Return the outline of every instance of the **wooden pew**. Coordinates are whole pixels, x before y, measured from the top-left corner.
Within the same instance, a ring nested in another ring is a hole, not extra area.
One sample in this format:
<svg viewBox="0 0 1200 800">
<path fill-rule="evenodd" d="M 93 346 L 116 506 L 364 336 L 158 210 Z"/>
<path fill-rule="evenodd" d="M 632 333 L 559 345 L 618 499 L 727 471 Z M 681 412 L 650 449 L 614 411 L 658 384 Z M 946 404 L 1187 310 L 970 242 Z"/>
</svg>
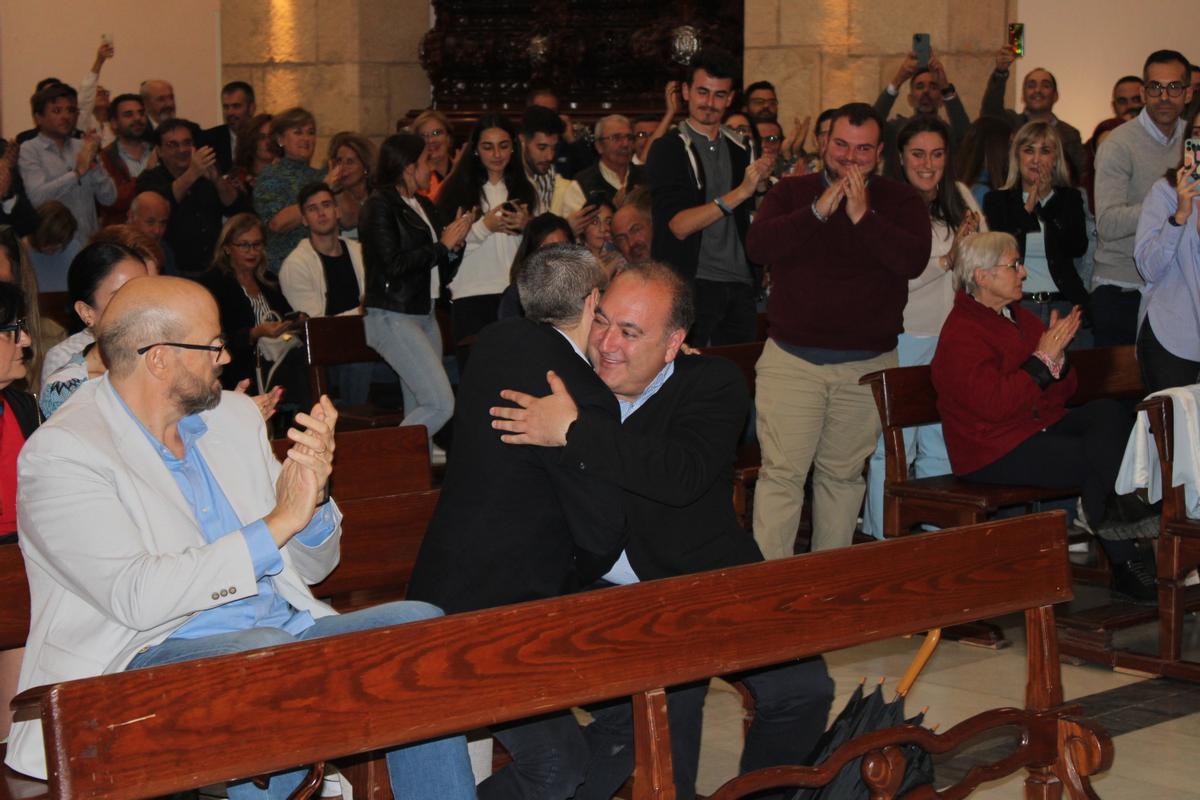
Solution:
<svg viewBox="0 0 1200 800">
<path fill-rule="evenodd" d="M 379 362 L 383 360 L 379 353 L 367 345 L 362 316 L 310 317 L 303 323 L 310 383 L 315 397 L 330 390 L 327 367 L 364 362 Z M 399 426 L 403 419 L 403 410 L 382 408 L 369 403 L 363 405 L 342 407 L 339 425 L 342 430 Z"/>
<path fill-rule="evenodd" d="M 1159 625 L 1158 653 L 1154 655 L 1113 648 L 1111 631 L 1099 630 L 1088 636 L 1088 631 L 1064 628 L 1063 633 L 1068 642 L 1068 654 L 1120 668 L 1191 681 L 1200 681 L 1200 662 L 1185 660 L 1182 653 L 1184 615 L 1200 608 L 1200 587 L 1184 587 L 1184 581 L 1188 573 L 1200 563 L 1200 520 L 1187 518 L 1183 486 L 1173 486 L 1174 436 L 1173 404 L 1169 396 L 1150 397 L 1138 406 L 1138 410 L 1147 412 L 1150 428 L 1158 453 L 1163 494 L 1161 527 L 1157 551 L 1157 570 L 1159 598 L 1157 613 Z"/>
<path fill-rule="evenodd" d="M 825 784 L 847 760 L 864 753 L 876 798 L 891 798 L 900 778 L 892 745 L 911 741 L 940 754 L 998 726 L 1015 726 L 1024 738 L 1013 754 L 962 779 L 959 797 L 979 784 L 1027 768 L 1027 797 L 1056 798 L 1065 782 L 1081 797 L 1091 777 L 1112 765 L 1112 742 L 1100 726 L 1075 717 L 1078 708 L 1064 705 L 1053 627 L 1053 605 L 1071 598 L 1064 517 L 1060 512 L 581 594 L 239 654 L 56 684 L 25 692 L 16 703 L 23 718 L 39 713 L 45 728 L 52 798 L 132 800 L 416 741 L 615 697 L 634 697 L 636 740 L 635 798 L 674 798 L 665 687 L 992 615 L 1024 611 L 1029 645 L 1026 708 L 988 710 L 940 734 L 908 726 L 875 733 L 849 743 L 820 768 L 776 768 L 733 779 L 713 797 L 725 800 L 773 786 Z M 384 796 L 360 781 L 355 791 L 376 800 Z"/>
<path fill-rule="evenodd" d="M 734 509 L 743 528 L 749 531 L 752 527 L 749 499 L 749 495 L 758 477 L 761 466 L 761 451 L 757 441 L 739 446 L 734 465 L 733 486 L 733 501 Z M 764 340 L 749 343 L 702 348 L 701 352 L 705 355 L 721 357 L 732 361 L 742 372 L 752 399 L 756 390 L 756 364 L 762 353 Z"/>
<path fill-rule="evenodd" d="M 427 429 L 423 426 L 400 426 L 367 430 L 338 431 L 332 480 L 333 494 L 340 501 L 429 490 L 433 487 L 432 470 L 427 440 Z M 272 446 L 277 458 L 282 461 L 292 444 L 289 439 L 272 439 Z"/>
</svg>

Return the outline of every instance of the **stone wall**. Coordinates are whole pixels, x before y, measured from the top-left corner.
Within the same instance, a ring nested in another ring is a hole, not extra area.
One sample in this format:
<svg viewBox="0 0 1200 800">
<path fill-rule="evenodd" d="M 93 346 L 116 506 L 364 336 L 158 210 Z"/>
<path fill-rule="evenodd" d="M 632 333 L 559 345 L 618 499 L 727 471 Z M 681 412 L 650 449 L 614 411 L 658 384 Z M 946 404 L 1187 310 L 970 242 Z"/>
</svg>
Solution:
<svg viewBox="0 0 1200 800">
<path fill-rule="evenodd" d="M 857 100 L 873 103 L 881 89 L 890 81 L 909 49 L 913 32 L 930 33 L 933 50 L 943 60 L 949 80 L 954 83 L 972 119 L 977 115 L 987 77 L 994 66 L 994 53 L 1005 40 L 1007 23 L 1015 20 L 1015 0 L 772 0 L 745 0 L 745 44 L 744 81 L 770 79 L 778 89 L 781 121 L 790 133 L 794 117 L 816 116 L 822 109 Z M 911 114 L 902 91 L 892 114 Z M 1010 105 L 1014 82 L 1009 81 Z"/>
<path fill-rule="evenodd" d="M 317 116 L 318 156 L 323 156 L 328 138 L 338 131 L 356 130 L 378 141 L 395 130 L 395 122 L 411 109 L 428 105 L 430 86 L 418 62 L 418 44 L 430 25 L 429 0 L 221 0 L 221 37 L 223 81 L 244 80 L 256 87 L 259 110 L 274 112 L 302 104 Z"/>
</svg>

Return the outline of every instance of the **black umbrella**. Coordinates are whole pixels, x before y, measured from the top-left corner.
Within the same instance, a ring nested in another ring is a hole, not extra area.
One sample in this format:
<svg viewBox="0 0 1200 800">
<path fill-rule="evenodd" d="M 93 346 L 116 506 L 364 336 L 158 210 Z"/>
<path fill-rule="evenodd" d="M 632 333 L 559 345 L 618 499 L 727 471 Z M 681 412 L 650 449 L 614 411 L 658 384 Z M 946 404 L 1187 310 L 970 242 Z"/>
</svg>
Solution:
<svg viewBox="0 0 1200 800">
<path fill-rule="evenodd" d="M 921 649 L 898 686 L 895 698 L 890 701 L 884 700 L 882 680 L 869 695 L 864 695 L 863 681 L 855 690 L 846 705 L 817 744 L 814 764 L 818 766 L 844 743 L 863 734 L 904 724 L 921 725 L 924 720 L 924 710 L 906 721 L 904 714 L 905 696 L 940 640 L 940 629 L 929 632 Z M 870 794 L 861 776 L 862 756 L 846 764 L 826 786 L 800 789 L 791 800 L 869 800 Z M 901 746 L 907 765 L 898 796 L 918 786 L 933 783 L 932 757 L 915 743 Z"/>
</svg>

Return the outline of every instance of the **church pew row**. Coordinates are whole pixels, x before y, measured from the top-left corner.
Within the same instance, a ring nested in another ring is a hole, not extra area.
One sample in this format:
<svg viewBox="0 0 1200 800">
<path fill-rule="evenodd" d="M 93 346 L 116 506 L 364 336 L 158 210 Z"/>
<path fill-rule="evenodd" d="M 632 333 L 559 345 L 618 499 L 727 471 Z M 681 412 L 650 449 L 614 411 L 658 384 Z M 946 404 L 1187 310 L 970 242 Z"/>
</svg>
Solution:
<svg viewBox="0 0 1200 800">
<path fill-rule="evenodd" d="M 342 757 L 616 697 L 634 697 L 637 765 L 634 798 L 673 798 L 665 687 L 989 616 L 1024 611 L 1028 642 L 1026 707 L 988 710 L 939 734 L 915 727 L 894 728 L 850 741 L 820 767 L 780 767 L 735 778 L 712 797 L 727 800 L 774 786 L 823 785 L 850 759 L 866 754 L 864 773 L 877 798 L 893 798 L 903 772 L 897 745 L 911 742 L 940 754 L 999 726 L 1017 727 L 1023 743 L 999 761 L 967 773 L 951 796 L 1025 768 L 1027 797 L 1086 796 L 1089 778 L 1112 765 L 1112 741 L 1101 727 L 1077 717 L 1078 708 L 1063 703 L 1052 605 L 1071 598 L 1064 515 L 1057 512 L 483 611 L 344 636 L 40 687 L 17 698 L 19 716 L 40 715 L 47 733 L 46 749 L 51 765 L 51 798 L 133 800 Z M 373 800 L 384 800 L 376 767 L 375 782 L 355 785 Z"/>
</svg>

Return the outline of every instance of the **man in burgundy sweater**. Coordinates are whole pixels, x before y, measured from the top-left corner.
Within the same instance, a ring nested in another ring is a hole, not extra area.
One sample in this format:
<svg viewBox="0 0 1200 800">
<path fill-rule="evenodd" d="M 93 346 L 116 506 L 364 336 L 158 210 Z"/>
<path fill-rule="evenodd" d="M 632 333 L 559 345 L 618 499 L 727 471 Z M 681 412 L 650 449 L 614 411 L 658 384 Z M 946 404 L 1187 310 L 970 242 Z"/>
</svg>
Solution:
<svg viewBox="0 0 1200 800">
<path fill-rule="evenodd" d="M 757 431 L 763 457 L 754 500 L 754 535 L 767 559 L 791 556 L 801 512 L 805 480 L 810 466 L 815 466 L 812 550 L 850 545 L 864 491 L 863 463 L 874 449 L 881 425 L 869 388 L 857 385 L 861 375 L 898 365 L 895 350 L 907 296 L 907 282 L 921 274 L 929 258 L 932 237 L 928 209 L 912 187 L 875 174 L 881 150 L 882 121 L 868 104 L 851 102 L 834 113 L 823 173 L 782 180 L 766 197 L 747 235 L 747 257 L 770 268 L 773 289 L 768 304 L 769 337 L 757 366 Z"/>
</svg>

